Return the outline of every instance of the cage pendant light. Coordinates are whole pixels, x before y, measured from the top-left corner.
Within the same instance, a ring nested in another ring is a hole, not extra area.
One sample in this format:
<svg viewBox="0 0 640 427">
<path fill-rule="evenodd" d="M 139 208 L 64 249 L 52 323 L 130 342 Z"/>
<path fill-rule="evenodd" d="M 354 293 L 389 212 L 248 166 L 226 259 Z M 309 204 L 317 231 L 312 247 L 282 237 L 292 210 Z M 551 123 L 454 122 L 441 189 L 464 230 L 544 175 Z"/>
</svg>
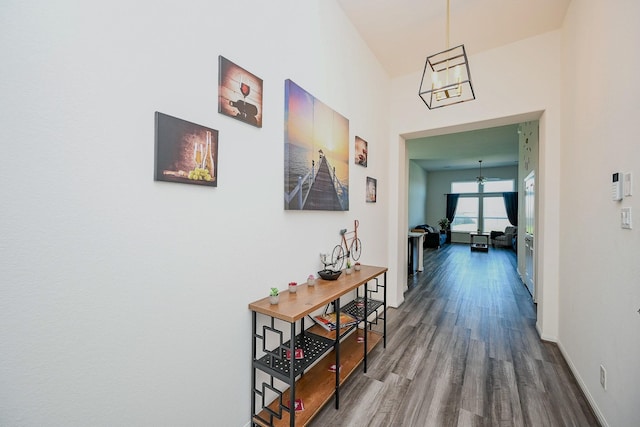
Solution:
<svg viewBox="0 0 640 427">
<path fill-rule="evenodd" d="M 476 99 L 472 84 L 467 55 L 463 44 L 452 48 L 449 47 L 450 0 L 447 0 L 446 33 L 446 50 L 427 57 L 420 85 L 419 96 L 429 109 L 433 109 L 468 101 Z"/>
</svg>

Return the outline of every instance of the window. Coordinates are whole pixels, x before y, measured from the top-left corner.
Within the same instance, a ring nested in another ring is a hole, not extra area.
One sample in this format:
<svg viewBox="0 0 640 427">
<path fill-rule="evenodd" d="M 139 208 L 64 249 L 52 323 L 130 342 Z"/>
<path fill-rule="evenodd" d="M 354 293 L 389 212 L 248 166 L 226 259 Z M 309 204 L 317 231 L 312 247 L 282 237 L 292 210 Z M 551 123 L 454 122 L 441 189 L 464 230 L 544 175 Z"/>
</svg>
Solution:
<svg viewBox="0 0 640 427">
<path fill-rule="evenodd" d="M 467 193 L 479 193 L 477 182 L 474 181 L 470 182 L 451 182 L 451 193 L 458 193 L 462 194 Z"/>
<path fill-rule="evenodd" d="M 464 232 L 475 232 L 479 230 L 486 232 L 493 230 L 501 231 L 510 225 L 506 212 L 502 193 L 514 191 L 515 180 L 496 180 L 494 181 L 486 181 L 481 187 L 476 181 L 456 182 L 451 182 L 451 192 L 460 194 L 455 216 L 451 226 L 451 231 Z"/>
<path fill-rule="evenodd" d="M 497 192 L 510 192 L 514 191 L 514 180 L 499 180 L 495 181 L 485 181 L 483 191 L 484 193 Z"/>
<path fill-rule="evenodd" d="M 485 196 L 483 199 L 483 229 L 486 232 L 491 230 L 502 231 L 508 226 L 510 225 L 507 215 L 503 197 L 501 196 Z"/>
<path fill-rule="evenodd" d="M 451 226 L 451 231 L 473 232 L 477 231 L 479 222 L 479 197 L 460 197 L 458 203 L 455 216 Z"/>
</svg>

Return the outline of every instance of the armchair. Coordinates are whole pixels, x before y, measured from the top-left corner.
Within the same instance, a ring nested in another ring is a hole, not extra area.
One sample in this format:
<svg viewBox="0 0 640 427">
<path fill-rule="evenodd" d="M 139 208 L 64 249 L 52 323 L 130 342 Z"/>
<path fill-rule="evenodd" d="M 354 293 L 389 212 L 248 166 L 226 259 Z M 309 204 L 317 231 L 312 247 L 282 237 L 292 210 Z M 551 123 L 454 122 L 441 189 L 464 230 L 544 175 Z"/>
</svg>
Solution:
<svg viewBox="0 0 640 427">
<path fill-rule="evenodd" d="M 504 232 L 500 231 L 491 231 L 490 237 L 492 246 L 495 247 L 512 247 L 513 243 L 513 239 L 517 236 L 517 227 L 513 226 L 507 226 Z"/>
</svg>

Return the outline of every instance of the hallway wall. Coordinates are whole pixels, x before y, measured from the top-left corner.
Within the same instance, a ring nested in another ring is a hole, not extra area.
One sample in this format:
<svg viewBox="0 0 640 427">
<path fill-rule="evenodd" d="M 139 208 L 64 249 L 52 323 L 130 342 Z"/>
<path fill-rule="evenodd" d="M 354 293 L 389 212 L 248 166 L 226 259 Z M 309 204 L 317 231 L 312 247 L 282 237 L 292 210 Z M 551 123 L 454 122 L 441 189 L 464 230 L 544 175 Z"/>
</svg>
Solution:
<svg viewBox="0 0 640 427">
<path fill-rule="evenodd" d="M 613 426 L 637 425 L 640 415 L 640 292 L 640 233 L 637 226 L 630 230 L 620 229 L 620 208 L 629 206 L 636 215 L 640 210 L 640 197 L 637 193 L 619 202 L 611 201 L 611 177 L 614 172 L 633 172 L 633 187 L 638 190 L 640 171 L 640 150 L 636 125 L 640 111 L 638 96 L 640 92 L 640 58 L 637 47 L 640 34 L 637 19 L 640 15 L 640 3 L 634 1 L 594 2 L 574 0 L 568 9 L 563 38 L 563 112 L 561 193 L 560 266 L 560 316 L 559 343 L 581 384 L 607 424 Z M 607 388 L 603 389 L 600 384 L 600 365 L 606 368 Z"/>
<path fill-rule="evenodd" d="M 172 425 L 247 426 L 250 416 L 251 301 L 267 296 L 270 286 L 285 289 L 290 280 L 301 282 L 322 268 L 318 254 L 339 244 L 339 229 L 353 227 L 353 219 L 359 219 L 363 263 L 386 265 L 388 227 L 387 152 L 389 79 L 334 0 L 239 1 L 124 1 L 94 2 L 33 0 L 0 2 L 0 127 L 2 131 L 0 183 L 0 424 L 4 426 Z M 370 143 L 367 169 L 349 162 L 351 198 L 349 212 L 283 211 L 284 80 L 289 78 L 349 120 L 349 143 L 352 154 L 356 134 Z M 155 110 L 219 130 L 218 188 L 153 181 Z M 218 113 L 218 54 L 263 79 L 263 128 L 257 128 Z M 377 203 L 365 203 L 366 176 L 379 179 Z"/>
</svg>

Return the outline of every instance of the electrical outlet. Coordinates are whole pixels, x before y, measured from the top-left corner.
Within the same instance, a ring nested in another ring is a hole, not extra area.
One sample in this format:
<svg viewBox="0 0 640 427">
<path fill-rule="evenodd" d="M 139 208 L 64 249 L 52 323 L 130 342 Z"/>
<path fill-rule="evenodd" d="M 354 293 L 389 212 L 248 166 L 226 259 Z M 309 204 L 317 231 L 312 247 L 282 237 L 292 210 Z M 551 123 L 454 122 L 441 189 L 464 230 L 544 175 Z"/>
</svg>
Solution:
<svg viewBox="0 0 640 427">
<path fill-rule="evenodd" d="M 605 390 L 607 389 L 606 384 L 606 370 L 603 365 L 600 365 L 600 382 L 603 389 Z"/>
</svg>

